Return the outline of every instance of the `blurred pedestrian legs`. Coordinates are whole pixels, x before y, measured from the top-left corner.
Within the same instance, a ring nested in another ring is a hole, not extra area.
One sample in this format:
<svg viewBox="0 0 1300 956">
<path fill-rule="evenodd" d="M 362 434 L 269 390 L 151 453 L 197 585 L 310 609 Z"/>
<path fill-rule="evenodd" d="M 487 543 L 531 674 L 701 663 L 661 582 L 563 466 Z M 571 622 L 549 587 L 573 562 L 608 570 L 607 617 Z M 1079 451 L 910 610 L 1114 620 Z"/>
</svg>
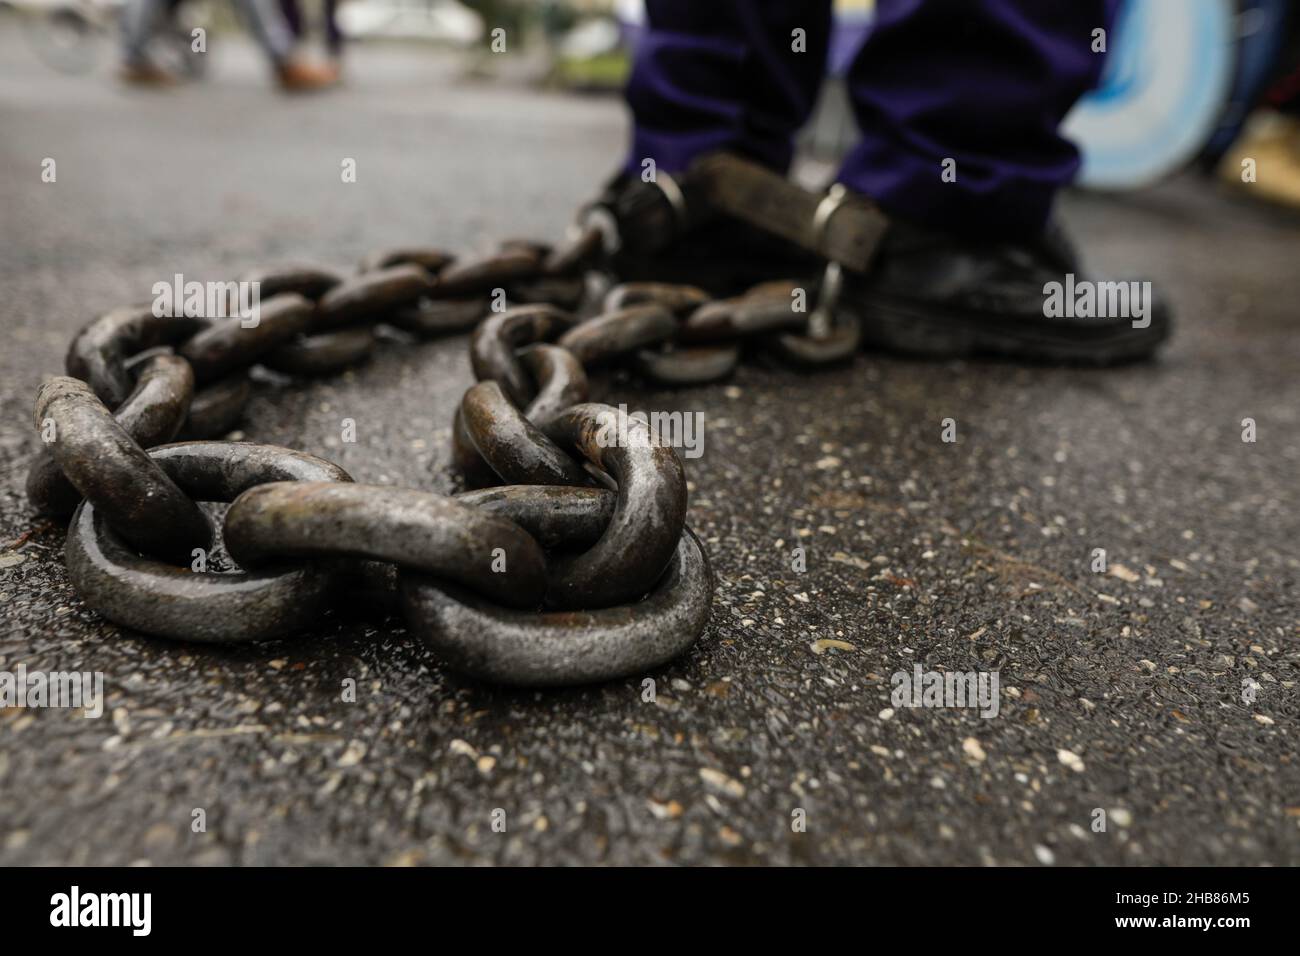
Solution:
<svg viewBox="0 0 1300 956">
<path fill-rule="evenodd" d="M 277 0 L 232 0 L 237 13 L 270 61 L 280 87 L 290 91 L 302 91 L 322 88 L 338 82 L 338 68 L 335 64 L 317 65 L 308 63 L 296 53 L 297 35 Z M 127 0 L 123 13 L 123 64 L 121 74 L 123 80 L 136 85 L 167 86 L 175 83 L 177 78 L 156 63 L 149 53 L 149 44 L 167 18 L 174 16 L 181 0 Z"/>
<path fill-rule="evenodd" d="M 325 36 L 325 44 L 329 57 L 337 64 L 341 60 L 343 41 L 343 36 L 337 22 L 336 14 L 337 0 L 321 0 L 321 6 Z M 306 31 L 299 0 L 280 0 L 280 6 L 284 17 L 296 39 L 301 42 Z"/>
</svg>

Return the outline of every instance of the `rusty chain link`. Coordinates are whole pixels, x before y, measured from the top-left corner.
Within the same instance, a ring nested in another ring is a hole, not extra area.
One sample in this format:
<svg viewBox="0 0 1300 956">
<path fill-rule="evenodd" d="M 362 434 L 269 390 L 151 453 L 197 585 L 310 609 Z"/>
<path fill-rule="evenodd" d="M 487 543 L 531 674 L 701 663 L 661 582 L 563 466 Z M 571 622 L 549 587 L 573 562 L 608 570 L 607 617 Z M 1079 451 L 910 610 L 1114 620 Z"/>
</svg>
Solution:
<svg viewBox="0 0 1300 956">
<path fill-rule="evenodd" d="M 714 581 L 703 546 L 686 525 L 687 489 L 682 459 L 638 421 L 618 423 L 612 406 L 588 402 L 587 368 L 622 363 L 658 385 L 679 386 L 719 381 L 735 370 L 744 349 L 757 345 L 806 367 L 848 359 L 858 347 L 858 328 L 815 321 L 793 301 L 805 288 L 770 281 L 737 298 L 718 300 L 691 286 L 636 282 L 602 290 L 603 230 L 590 224 L 555 245 L 509 239 L 490 255 L 464 260 L 438 248 L 393 248 L 366 257 L 352 277 L 309 264 L 276 265 L 247 273 L 241 281 L 261 283 L 260 319 L 156 316 L 149 308 L 119 308 L 93 321 L 72 341 L 64 375 L 46 380 L 35 401 L 36 427 L 46 442 L 27 478 L 29 500 L 42 512 L 71 518 L 65 552 L 70 578 L 86 604 L 112 621 L 146 633 L 191 641 L 232 642 L 274 637 L 309 624 L 364 561 L 396 566 L 398 595 L 409 628 L 450 666 L 483 680 L 527 686 L 567 685 L 627 676 L 661 664 L 688 649 L 708 622 Z M 380 322 L 420 337 L 472 331 L 469 360 L 477 383 L 467 390 L 452 419 L 452 464 L 470 490 L 454 495 L 356 483 L 342 468 L 301 451 L 244 442 L 214 441 L 236 426 L 254 390 L 247 371 L 256 364 L 289 376 L 326 376 L 362 362 L 375 350 Z M 215 540 L 221 540 L 239 570 L 205 568 Z M 230 502 L 220 530 L 196 502 Z M 605 435 L 621 423 L 637 440 L 611 443 Z"/>
</svg>

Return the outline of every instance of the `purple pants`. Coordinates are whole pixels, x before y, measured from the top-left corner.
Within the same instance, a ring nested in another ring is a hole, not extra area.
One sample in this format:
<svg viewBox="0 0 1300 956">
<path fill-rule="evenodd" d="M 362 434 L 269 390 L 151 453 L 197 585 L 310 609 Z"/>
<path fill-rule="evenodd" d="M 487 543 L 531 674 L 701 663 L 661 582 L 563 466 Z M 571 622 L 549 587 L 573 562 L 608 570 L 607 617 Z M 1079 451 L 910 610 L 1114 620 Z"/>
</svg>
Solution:
<svg viewBox="0 0 1300 956">
<path fill-rule="evenodd" d="M 872 197 L 891 215 L 947 230 L 1026 236 L 1042 231 L 1057 189 L 1071 181 L 1080 163 L 1076 148 L 1058 133 L 1059 124 L 1076 100 L 1099 80 L 1104 56 L 1092 52 L 1094 29 L 1110 29 L 1121 0 L 877 0 L 875 27 L 851 63 L 846 82 L 863 137 L 844 161 L 838 180 Z M 824 74 L 831 27 L 831 0 L 647 0 L 648 20 L 626 93 L 636 124 L 627 169 L 639 172 L 647 156 L 666 172 L 681 171 L 697 154 L 721 148 L 738 151 L 784 172 L 791 160 L 793 136 L 809 117 Z M 794 30 L 804 30 L 806 52 L 793 51 Z M 955 181 L 943 181 L 944 160 L 955 160 Z"/>
</svg>

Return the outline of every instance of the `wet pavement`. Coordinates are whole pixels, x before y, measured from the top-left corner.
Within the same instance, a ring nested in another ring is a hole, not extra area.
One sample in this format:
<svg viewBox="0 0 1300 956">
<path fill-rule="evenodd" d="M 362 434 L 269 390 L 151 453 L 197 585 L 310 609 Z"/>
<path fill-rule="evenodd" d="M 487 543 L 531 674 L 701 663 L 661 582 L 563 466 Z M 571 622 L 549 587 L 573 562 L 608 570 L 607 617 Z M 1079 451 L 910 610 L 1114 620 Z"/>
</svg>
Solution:
<svg viewBox="0 0 1300 956">
<path fill-rule="evenodd" d="M 813 375 L 747 365 L 729 384 L 669 393 L 602 378 L 596 394 L 634 409 L 702 412 L 704 455 L 689 462 L 690 522 L 706 545 L 719 579 L 711 625 L 688 656 L 644 677 L 561 693 L 502 691 L 457 678 L 393 619 L 345 607 L 290 639 L 226 650 L 145 638 L 107 623 L 79 603 L 60 561 L 64 530 L 31 516 L 24 495 L 34 393 L 43 375 L 59 372 L 70 335 L 101 309 L 148 298 L 159 278 L 226 279 L 270 258 L 304 258 L 348 268 L 370 249 L 413 243 L 479 250 L 508 235 L 554 237 L 615 161 L 626 127 L 619 103 L 468 80 L 448 57 L 358 49 L 344 90 L 298 100 L 274 94 L 248 48 L 216 48 L 208 82 L 163 93 L 125 92 L 98 73 L 75 78 L 44 69 L 9 23 L 0 23 L 0 332 L 0 669 L 103 671 L 107 704 L 100 720 L 67 710 L 0 710 L 0 863 L 721 863 L 1278 864 L 1299 862 L 1300 523 L 1295 495 L 1300 464 L 1300 222 L 1183 179 L 1126 198 L 1068 197 L 1065 215 L 1096 268 L 1158 281 L 1179 311 L 1176 337 L 1157 363 L 1106 371 L 861 357 L 849 368 Z M 445 490 L 449 414 L 471 379 L 464 337 L 384 348 L 356 372 L 294 388 L 261 387 L 242 425 L 243 436 L 322 454 L 364 481 Z M 893 706 L 893 674 L 919 670 L 998 673 L 998 711 Z M 341 419 L 356 420 L 356 443 L 340 441 Z M 1109 572 L 1092 572 L 1095 548 L 1106 549 Z M 57 182 L 41 182 L 45 157 L 57 161 Z M 357 182 L 340 182 L 346 158 L 356 160 Z M 1243 418 L 1256 422 L 1257 442 L 1242 442 Z M 943 419 L 955 419 L 957 441 L 942 441 Z"/>
</svg>

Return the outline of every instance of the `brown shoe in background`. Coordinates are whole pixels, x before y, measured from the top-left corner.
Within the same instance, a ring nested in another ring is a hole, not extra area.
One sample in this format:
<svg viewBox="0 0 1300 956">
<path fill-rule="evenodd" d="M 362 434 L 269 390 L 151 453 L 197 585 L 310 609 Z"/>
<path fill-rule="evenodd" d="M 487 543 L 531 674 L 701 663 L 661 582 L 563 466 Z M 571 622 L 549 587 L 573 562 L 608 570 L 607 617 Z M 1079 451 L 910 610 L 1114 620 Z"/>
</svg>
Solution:
<svg viewBox="0 0 1300 956">
<path fill-rule="evenodd" d="M 288 59 L 279 65 L 276 72 L 279 85 L 283 90 L 293 92 L 302 92 L 323 89 L 337 84 L 339 80 L 339 70 L 336 64 L 322 64 L 318 65 L 295 59 Z"/>
<path fill-rule="evenodd" d="M 119 70 L 119 77 L 121 81 L 130 85 L 155 88 L 164 88 L 177 85 L 178 79 L 167 71 L 148 61 L 132 63 L 124 63 Z"/>
</svg>

